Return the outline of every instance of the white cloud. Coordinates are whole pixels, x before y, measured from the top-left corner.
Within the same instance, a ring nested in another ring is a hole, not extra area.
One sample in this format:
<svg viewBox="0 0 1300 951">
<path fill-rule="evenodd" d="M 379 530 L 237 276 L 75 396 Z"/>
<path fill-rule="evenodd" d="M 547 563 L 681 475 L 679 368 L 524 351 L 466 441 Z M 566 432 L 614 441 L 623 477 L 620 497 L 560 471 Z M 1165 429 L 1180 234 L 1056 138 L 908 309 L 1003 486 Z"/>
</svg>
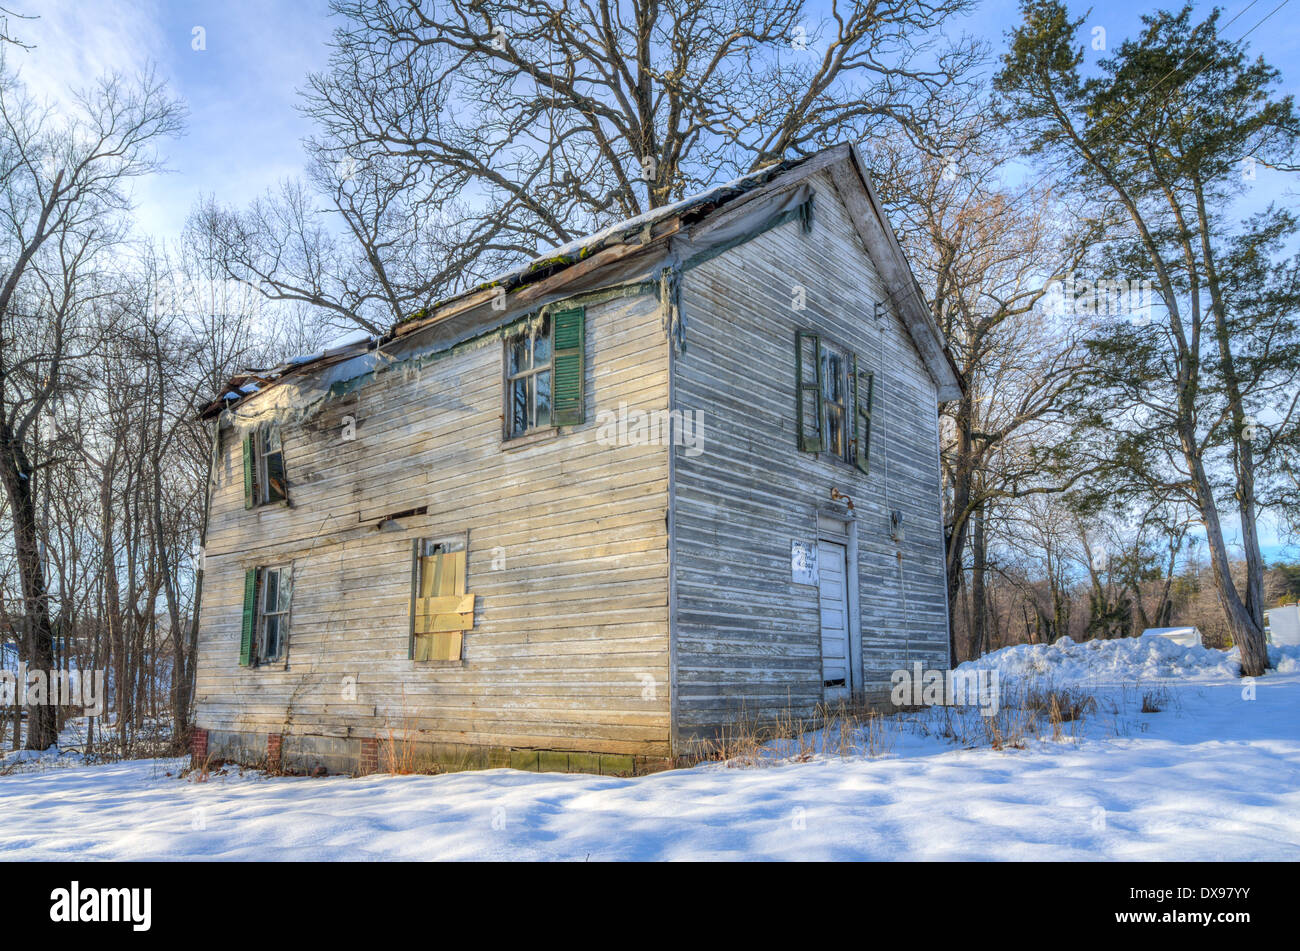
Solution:
<svg viewBox="0 0 1300 951">
<path fill-rule="evenodd" d="M 10 53 L 10 64 L 19 69 L 23 81 L 34 95 L 66 108 L 71 90 L 87 86 L 104 73 L 114 71 L 133 74 L 149 63 L 162 60 L 163 47 L 156 4 L 147 0 L 98 0 L 92 3 L 74 0 L 45 0 L 40 4 L 38 19 L 14 22 L 13 27 L 23 41 L 33 46 L 32 50 Z"/>
</svg>

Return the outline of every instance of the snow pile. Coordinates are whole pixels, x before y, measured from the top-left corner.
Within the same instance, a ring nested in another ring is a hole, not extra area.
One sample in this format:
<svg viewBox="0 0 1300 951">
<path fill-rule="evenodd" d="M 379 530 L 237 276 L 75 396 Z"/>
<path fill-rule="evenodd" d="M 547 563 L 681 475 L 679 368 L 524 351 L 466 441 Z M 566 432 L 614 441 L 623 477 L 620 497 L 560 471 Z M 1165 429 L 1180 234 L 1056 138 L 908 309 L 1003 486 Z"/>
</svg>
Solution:
<svg viewBox="0 0 1300 951">
<path fill-rule="evenodd" d="M 1141 637 L 1077 642 L 1063 636 L 1051 645 L 1017 645 L 1004 648 L 959 666 L 960 670 L 995 669 L 1005 678 L 1044 678 L 1059 682 L 1126 682 L 1157 679 L 1210 680 L 1240 676 L 1240 650 L 1223 651 L 1199 646 L 1184 646 L 1162 637 Z M 1300 647 L 1269 647 L 1270 666 L 1280 673 L 1300 673 Z"/>
</svg>

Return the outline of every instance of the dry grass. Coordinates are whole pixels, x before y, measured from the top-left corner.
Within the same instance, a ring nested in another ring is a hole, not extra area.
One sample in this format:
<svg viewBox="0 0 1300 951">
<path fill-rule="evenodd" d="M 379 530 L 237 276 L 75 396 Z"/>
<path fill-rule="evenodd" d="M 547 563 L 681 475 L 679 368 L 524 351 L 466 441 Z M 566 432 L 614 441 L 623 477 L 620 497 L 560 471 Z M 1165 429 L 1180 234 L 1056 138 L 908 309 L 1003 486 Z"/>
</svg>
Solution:
<svg viewBox="0 0 1300 951">
<path fill-rule="evenodd" d="M 885 712 L 869 706 L 859 699 L 819 705 L 808 715 L 798 714 L 789 705 L 774 717 L 766 719 L 741 713 L 711 738 L 696 738 L 677 762 L 677 766 L 690 766 L 717 761 L 735 769 L 789 762 L 806 762 L 818 755 L 877 758 L 891 753 L 902 730 L 902 722 L 894 711 Z"/>
<path fill-rule="evenodd" d="M 859 700 L 819 706 L 809 714 L 800 714 L 788 705 L 780 714 L 767 720 L 742 712 L 712 738 L 694 740 L 687 754 L 677 760 L 681 767 L 717 761 L 735 769 L 807 761 L 819 756 L 875 758 L 891 755 L 905 732 L 937 737 L 964 749 L 1021 750 L 1033 741 L 1078 741 L 1089 721 L 1105 712 L 1097 695 L 1078 685 L 1060 686 L 1041 680 L 1002 682 L 996 711 L 976 706 L 938 706 L 923 708 L 925 715 L 913 718 L 899 715 L 914 712 L 909 708 L 874 709 Z M 1113 718 L 1112 729 L 1120 730 L 1124 714 L 1132 710 L 1127 693 L 1122 701 L 1107 700 Z"/>
<path fill-rule="evenodd" d="M 409 708 L 403 691 L 400 716 L 396 728 L 390 720 L 386 720 L 385 728 L 378 745 L 378 763 L 380 772 L 396 775 L 429 775 L 455 771 L 469 766 L 468 754 L 462 764 L 448 763 L 421 752 L 413 737 L 417 735 L 416 718 Z"/>
<path fill-rule="evenodd" d="M 1169 690 L 1163 686 L 1158 686 L 1144 691 L 1142 697 L 1141 713 L 1157 713 L 1162 711 L 1171 704 L 1172 696 Z"/>
</svg>

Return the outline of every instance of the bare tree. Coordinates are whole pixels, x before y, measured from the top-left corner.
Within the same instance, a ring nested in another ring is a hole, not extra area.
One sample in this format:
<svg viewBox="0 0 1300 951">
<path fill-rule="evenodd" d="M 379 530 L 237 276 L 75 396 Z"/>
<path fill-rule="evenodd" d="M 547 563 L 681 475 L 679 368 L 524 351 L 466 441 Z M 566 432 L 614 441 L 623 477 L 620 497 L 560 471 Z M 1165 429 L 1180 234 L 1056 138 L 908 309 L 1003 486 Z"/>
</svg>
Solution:
<svg viewBox="0 0 1300 951">
<path fill-rule="evenodd" d="M 19 13 L 4 6 L 0 6 L 0 44 L 8 44 L 30 50 L 30 45 L 25 43 L 11 32 L 9 22 L 10 17 L 21 20 L 28 20 L 35 19 L 35 17 Z"/>
<path fill-rule="evenodd" d="M 105 293 L 105 282 L 97 271 L 108 253 L 123 240 L 127 181 L 158 168 L 153 143 L 180 130 L 183 110 L 151 73 L 135 81 L 111 75 L 75 97 L 75 114 L 64 121 L 34 102 L 0 59 L 0 244 L 7 264 L 0 276 L 0 471 L 9 505 L 22 590 L 26 656 L 35 669 L 49 670 L 53 662 L 53 639 L 33 484 L 37 469 L 31 454 L 34 427 L 51 399 L 65 386 L 68 371 L 91 346 L 87 318 L 93 303 Z M 27 744 L 41 750 L 56 741 L 55 719 L 47 706 L 33 707 Z"/>
<path fill-rule="evenodd" d="M 946 553 L 949 603 L 957 606 L 969 573 L 970 643 L 957 642 L 958 611 L 950 611 L 951 662 L 980 654 L 986 645 L 984 588 L 995 506 L 1025 494 L 1064 491 L 1071 479 L 1059 476 L 1061 454 L 1065 450 L 1060 423 L 1066 391 L 1081 367 L 1078 329 L 1060 322 L 1046 307 L 1049 290 L 1081 260 L 1091 235 L 1064 215 L 1051 189 L 1040 189 L 1028 202 L 1011 193 L 1001 181 L 1015 153 L 987 116 L 987 105 L 975 101 L 955 110 L 934 154 L 896 143 L 880 142 L 872 151 L 880 187 L 935 316 L 946 337 L 963 385 L 963 396 L 942 406 Z"/>
<path fill-rule="evenodd" d="M 944 100 L 968 95 L 968 71 L 981 51 L 969 40 L 948 44 L 940 29 L 971 0 L 834 0 L 828 16 L 817 22 L 806 0 L 602 0 L 551 4 L 532 0 L 339 0 L 332 7 L 340 19 L 330 69 L 308 79 L 305 108 L 320 130 L 311 144 L 311 189 L 290 183 L 241 214 L 206 205 L 195 215 L 209 230 L 231 275 L 254 282 L 273 298 L 311 302 L 343 324 L 375 332 L 515 261 L 737 175 L 838 142 L 892 133 L 927 142 Z"/>
</svg>

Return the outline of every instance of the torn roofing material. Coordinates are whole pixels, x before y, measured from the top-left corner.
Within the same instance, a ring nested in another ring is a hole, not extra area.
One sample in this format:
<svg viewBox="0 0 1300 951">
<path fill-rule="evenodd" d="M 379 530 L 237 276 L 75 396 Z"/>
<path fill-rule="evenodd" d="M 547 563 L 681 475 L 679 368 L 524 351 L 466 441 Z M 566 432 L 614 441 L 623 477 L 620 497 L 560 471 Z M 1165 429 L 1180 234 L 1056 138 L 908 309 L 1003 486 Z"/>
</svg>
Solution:
<svg viewBox="0 0 1300 951">
<path fill-rule="evenodd" d="M 652 210 L 546 252 L 505 273 L 416 312 L 394 325 L 387 333 L 287 361 L 274 368 L 238 377 L 200 413 L 206 419 L 288 379 L 324 374 L 325 379 L 313 381 L 317 389 L 370 373 L 390 363 L 412 334 L 456 318 L 469 325 L 491 306 L 499 319 L 515 318 L 520 310 L 538 308 L 554 300 L 600 286 L 643 284 L 665 266 L 679 267 L 746 239 L 775 220 L 785 220 L 797 206 L 810 202 L 811 191 L 805 180 L 817 171 L 828 170 L 873 261 L 885 281 L 912 340 L 936 384 L 940 401 L 961 395 L 960 378 L 893 231 L 885 217 L 857 148 L 843 143 L 807 156 L 776 163 L 672 204 Z M 778 207 L 753 210 L 755 201 L 769 195 L 778 200 Z M 514 298 L 507 314 L 492 306 L 505 293 Z M 452 344 L 465 340 L 466 333 L 448 338 Z M 242 390 L 238 383 L 258 387 L 254 392 Z"/>
</svg>

